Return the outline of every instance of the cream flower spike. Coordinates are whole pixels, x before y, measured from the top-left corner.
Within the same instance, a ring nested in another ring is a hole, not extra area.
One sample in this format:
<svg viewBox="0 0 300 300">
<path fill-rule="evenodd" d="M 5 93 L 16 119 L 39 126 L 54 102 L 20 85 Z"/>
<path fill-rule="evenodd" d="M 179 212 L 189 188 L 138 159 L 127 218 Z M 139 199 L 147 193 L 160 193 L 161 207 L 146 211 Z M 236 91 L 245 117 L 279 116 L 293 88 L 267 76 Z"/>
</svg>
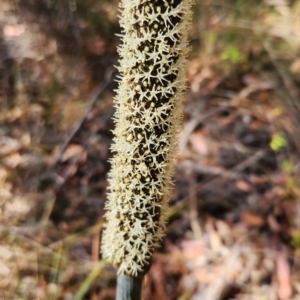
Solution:
<svg viewBox="0 0 300 300">
<path fill-rule="evenodd" d="M 174 161 L 178 148 L 178 138 L 181 122 L 182 99 L 186 83 L 185 75 L 186 71 L 186 59 L 189 48 L 187 39 L 191 21 L 191 0 L 122 0 L 120 5 L 122 13 L 120 20 L 123 42 L 118 51 L 121 58 L 119 70 L 121 78 L 115 99 L 116 110 L 115 117 L 114 143 L 111 150 L 116 153 L 111 162 L 112 168 L 109 177 L 109 186 L 108 201 L 106 205 L 105 225 L 102 241 L 102 249 L 103 257 L 109 259 L 119 270 L 119 274 L 124 274 L 135 277 L 141 276 L 147 272 L 150 267 L 152 253 L 164 235 L 166 216 L 171 190 Z"/>
</svg>

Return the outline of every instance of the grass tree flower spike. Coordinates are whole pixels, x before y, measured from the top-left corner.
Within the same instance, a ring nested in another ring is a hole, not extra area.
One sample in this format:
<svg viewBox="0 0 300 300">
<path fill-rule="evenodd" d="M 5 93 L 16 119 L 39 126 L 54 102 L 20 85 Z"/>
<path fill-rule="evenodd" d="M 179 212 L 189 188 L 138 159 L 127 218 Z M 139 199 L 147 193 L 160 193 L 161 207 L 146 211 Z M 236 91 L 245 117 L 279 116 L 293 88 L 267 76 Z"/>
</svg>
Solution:
<svg viewBox="0 0 300 300">
<path fill-rule="evenodd" d="M 114 139 L 112 149 L 115 153 L 112 163 L 112 169 L 109 175 L 109 192 L 106 207 L 105 225 L 102 241 L 102 255 L 119 268 L 119 273 L 136 277 L 145 274 L 150 266 L 152 253 L 164 235 L 167 208 L 171 190 L 174 161 L 178 146 L 178 138 L 181 122 L 182 95 L 185 89 L 186 57 L 189 49 L 187 40 L 191 18 L 191 0 L 122 0 L 120 22 L 122 29 L 122 44 L 118 50 L 121 58 L 119 69 L 121 76 L 115 100 L 116 105 Z"/>
</svg>

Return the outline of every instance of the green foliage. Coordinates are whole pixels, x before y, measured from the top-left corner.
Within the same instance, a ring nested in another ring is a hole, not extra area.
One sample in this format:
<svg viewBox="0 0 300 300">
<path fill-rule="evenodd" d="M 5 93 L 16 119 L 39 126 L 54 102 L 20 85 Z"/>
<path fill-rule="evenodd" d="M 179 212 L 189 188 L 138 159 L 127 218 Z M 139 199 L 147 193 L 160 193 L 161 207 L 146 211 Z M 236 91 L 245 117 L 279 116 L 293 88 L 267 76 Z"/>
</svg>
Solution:
<svg viewBox="0 0 300 300">
<path fill-rule="evenodd" d="M 74 300 L 81 300 L 88 291 L 95 280 L 96 280 L 100 273 L 103 269 L 106 266 L 107 262 L 106 260 L 103 260 L 99 262 L 98 263 L 95 267 L 89 274 L 86 278 L 82 283 L 77 292 L 75 295 Z"/>
<path fill-rule="evenodd" d="M 287 143 L 285 138 L 282 133 L 278 132 L 276 132 L 273 136 L 271 141 L 270 144 L 271 149 L 276 152 L 277 151 L 278 151 L 285 147 Z"/>
<path fill-rule="evenodd" d="M 225 51 L 221 53 L 221 59 L 224 60 L 228 60 L 232 63 L 234 64 L 238 62 L 241 58 L 240 52 L 239 51 L 234 45 L 230 45 Z"/>
<path fill-rule="evenodd" d="M 255 0 L 251 1 L 239 0 L 234 1 L 230 0 L 221 1 L 217 0 L 212 3 L 204 3 L 198 0 L 198 5 L 201 11 L 200 22 L 200 42 L 202 46 L 201 52 L 207 65 L 208 61 L 219 70 L 229 73 L 238 68 L 243 68 L 244 70 L 261 69 L 261 66 L 270 62 L 270 57 L 265 48 L 265 42 L 269 43 L 273 52 L 281 59 L 289 60 L 293 60 L 298 56 L 294 51 L 298 51 L 297 42 L 290 34 L 294 29 L 293 21 L 297 14 L 297 5 L 290 4 L 285 7 L 285 16 L 281 10 L 281 6 L 275 3 L 271 4 L 267 1 L 263 1 Z M 277 24 L 284 24 L 284 28 L 280 31 Z"/>
<path fill-rule="evenodd" d="M 286 174 L 292 174 L 293 172 L 293 167 L 290 161 L 286 159 L 281 162 L 281 166 L 283 170 Z"/>
<path fill-rule="evenodd" d="M 300 247 L 300 231 L 296 231 L 292 232 L 291 242 L 290 240 L 290 242 L 291 246 L 296 248 Z"/>
</svg>

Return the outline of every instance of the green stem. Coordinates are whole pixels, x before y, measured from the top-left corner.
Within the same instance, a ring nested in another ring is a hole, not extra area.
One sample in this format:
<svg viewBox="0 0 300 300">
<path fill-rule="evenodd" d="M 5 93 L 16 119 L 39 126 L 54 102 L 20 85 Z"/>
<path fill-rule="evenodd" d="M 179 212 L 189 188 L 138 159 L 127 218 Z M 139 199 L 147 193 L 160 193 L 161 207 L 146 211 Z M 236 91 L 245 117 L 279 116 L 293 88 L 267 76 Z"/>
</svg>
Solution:
<svg viewBox="0 0 300 300">
<path fill-rule="evenodd" d="M 90 288 L 92 284 L 97 278 L 104 267 L 106 266 L 107 262 L 106 260 L 99 261 L 97 265 L 87 277 L 81 285 L 79 289 L 75 295 L 74 300 L 79 300 L 83 299 L 84 295 L 87 293 Z"/>
<path fill-rule="evenodd" d="M 141 277 L 136 278 L 125 275 L 118 275 L 117 282 L 117 289 L 116 300 L 140 300 L 141 298 L 141 294 L 142 284 L 143 278 Z"/>
</svg>

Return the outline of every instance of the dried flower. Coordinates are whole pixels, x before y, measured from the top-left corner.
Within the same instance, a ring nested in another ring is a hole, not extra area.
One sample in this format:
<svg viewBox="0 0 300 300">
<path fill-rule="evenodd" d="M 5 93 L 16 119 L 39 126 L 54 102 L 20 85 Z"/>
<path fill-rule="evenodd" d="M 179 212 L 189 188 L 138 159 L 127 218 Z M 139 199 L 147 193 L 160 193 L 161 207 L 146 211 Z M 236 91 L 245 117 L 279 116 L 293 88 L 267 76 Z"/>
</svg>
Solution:
<svg viewBox="0 0 300 300">
<path fill-rule="evenodd" d="M 143 275 L 150 267 L 151 257 L 155 247 L 159 245 L 164 233 L 167 209 L 171 190 L 174 161 L 178 146 L 178 136 L 181 120 L 182 94 L 185 88 L 186 57 L 188 50 L 187 39 L 191 16 L 191 0 L 122 0 L 121 4 L 122 12 L 120 19 L 123 43 L 118 50 L 121 57 L 119 70 L 122 75 L 115 100 L 116 105 L 114 139 L 112 150 L 116 153 L 112 161 L 112 169 L 109 175 L 110 190 L 106 207 L 106 222 L 102 242 L 102 248 L 103 256 L 115 264 L 119 269 L 119 273 L 135 276 Z"/>
</svg>

